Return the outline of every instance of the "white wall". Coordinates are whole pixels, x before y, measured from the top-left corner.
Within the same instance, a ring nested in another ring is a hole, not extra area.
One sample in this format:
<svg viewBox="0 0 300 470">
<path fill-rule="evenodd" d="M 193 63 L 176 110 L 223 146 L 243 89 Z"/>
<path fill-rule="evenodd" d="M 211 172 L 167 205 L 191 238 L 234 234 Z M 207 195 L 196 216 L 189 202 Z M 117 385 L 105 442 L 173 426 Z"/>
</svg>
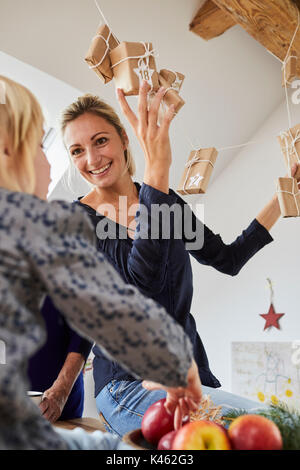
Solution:
<svg viewBox="0 0 300 470">
<path fill-rule="evenodd" d="M 63 108 L 68 105 L 75 99 L 83 93 L 81 91 L 51 76 L 44 72 L 0 51 L 0 74 L 8 77 L 22 84 L 30 89 L 35 95 L 42 106 L 46 121 L 45 128 L 54 127 L 57 131 L 57 136 L 47 153 L 47 157 L 51 165 L 51 173 L 52 183 L 50 187 L 51 192 L 62 176 L 68 165 L 68 158 L 58 133 L 58 118 Z"/>
<path fill-rule="evenodd" d="M 274 241 L 263 249 L 245 265 L 237 276 L 233 277 L 218 272 L 211 267 L 201 266 L 193 260 L 194 286 L 194 295 L 192 311 L 196 319 L 198 330 L 206 347 L 212 370 L 220 380 L 224 389 L 231 391 L 231 341 L 284 341 L 300 339 L 300 312 L 298 299 L 300 275 L 299 270 L 299 247 L 300 229 L 299 218 L 281 218 L 270 231 Z M 269 117 L 252 139 L 259 142 L 244 148 L 209 188 L 206 195 L 198 196 L 198 201 L 205 204 L 205 223 L 216 233 L 221 235 L 225 243 L 231 243 L 248 225 L 257 215 L 275 191 L 275 182 L 278 176 L 285 176 L 286 170 L 277 138 L 280 131 L 289 128 L 285 100 Z M 274 306 L 277 313 L 285 313 L 280 322 L 281 330 L 273 328 L 263 331 L 265 323 L 259 314 L 268 312 L 270 297 L 266 280 L 267 276 L 272 280 L 274 292 Z M 292 117 L 292 126 L 300 122 L 300 105 L 291 105 Z M 218 157 L 222 158 L 222 151 Z"/>
</svg>

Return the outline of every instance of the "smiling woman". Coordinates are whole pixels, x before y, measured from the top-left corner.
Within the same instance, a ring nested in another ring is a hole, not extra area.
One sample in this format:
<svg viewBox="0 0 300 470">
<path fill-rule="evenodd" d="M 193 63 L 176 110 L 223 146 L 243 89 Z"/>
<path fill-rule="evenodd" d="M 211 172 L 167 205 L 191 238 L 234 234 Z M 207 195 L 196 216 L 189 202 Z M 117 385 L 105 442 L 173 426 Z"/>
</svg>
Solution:
<svg viewBox="0 0 300 470">
<path fill-rule="evenodd" d="M 124 158 L 124 153 L 128 144 L 128 140 L 126 134 L 119 136 L 114 126 L 110 125 L 106 120 L 99 116 L 88 113 L 74 120 L 66 129 L 64 137 L 72 159 L 75 165 L 83 177 L 92 184 L 110 185 L 115 178 L 115 175 L 122 172 L 127 172 L 126 158 Z M 80 143 L 74 143 L 69 146 L 68 144 L 75 141 Z M 90 131 L 86 133 L 86 125 Z M 102 129 L 98 133 L 97 129 Z"/>
<path fill-rule="evenodd" d="M 138 203 L 138 192 L 132 180 L 135 169 L 134 161 L 130 150 L 127 134 L 118 116 L 110 106 L 95 96 L 87 94 L 81 97 L 64 111 L 61 124 L 64 140 L 71 162 L 81 175 L 91 186 L 91 191 L 81 199 L 81 203 L 101 212 L 105 210 L 111 219 L 118 223 L 122 221 L 131 237 L 133 238 L 134 214 L 127 218 L 128 208 Z M 123 212 L 120 208 L 119 200 L 120 193 L 127 197 Z"/>
<path fill-rule="evenodd" d="M 158 125 L 158 115 L 160 104 L 166 91 L 163 87 L 155 94 L 149 105 L 147 98 L 150 86 L 144 81 L 139 90 L 138 115 L 134 115 L 121 90 L 117 90 L 118 100 L 140 143 L 145 159 L 145 171 L 142 185 L 133 181 L 132 160 L 128 150 L 128 138 L 114 110 L 97 97 L 86 95 L 80 98 L 63 112 L 62 123 L 63 137 L 72 163 L 92 186 L 91 190 L 76 202 L 90 214 L 98 238 L 97 246 L 128 284 L 135 285 L 145 295 L 165 307 L 171 317 L 181 324 L 192 342 L 195 359 L 195 367 L 189 385 L 182 395 L 179 390 L 168 390 L 159 383 L 142 383 L 113 361 L 104 356 L 96 345 L 93 350 L 95 356 L 93 366 L 97 409 L 103 416 L 108 430 L 121 436 L 129 431 L 140 427 L 143 415 L 151 404 L 167 396 L 166 407 L 172 412 L 172 400 L 178 401 L 175 418 L 176 426 L 180 426 L 182 416 L 187 415 L 201 398 L 203 392 L 210 394 L 214 403 L 237 404 L 249 410 L 256 404 L 216 390 L 221 384 L 211 371 L 205 349 L 196 328 L 195 320 L 190 312 L 193 292 L 193 284 L 190 254 L 201 264 L 211 266 L 225 274 L 236 275 L 249 259 L 272 239 L 266 227 L 255 218 L 235 241 L 227 245 L 195 216 L 186 202 L 179 197 L 169 186 L 169 175 L 172 158 L 169 130 L 175 112 L 171 105 Z M 128 324 L 115 322 L 115 328 L 125 334 L 129 333 Z M 163 229 L 166 217 L 171 221 L 167 237 Z M 192 222 L 193 239 L 187 236 L 189 220 Z M 182 229 L 180 237 L 174 236 L 178 223 Z M 152 209 L 159 206 L 160 213 L 157 218 Z M 196 248 L 199 237 L 205 240 Z M 186 217 L 179 219 L 178 214 L 184 212 Z M 265 208 L 260 221 L 264 221 Z"/>
<path fill-rule="evenodd" d="M 90 167 L 89 171 L 98 170 L 100 169 L 92 166 L 95 163 L 100 163 L 100 154 L 103 148 L 109 144 L 108 151 L 112 150 L 111 143 L 112 139 L 114 146 L 113 151 L 117 150 L 116 146 L 119 146 L 118 150 L 121 152 L 127 169 L 130 176 L 133 176 L 135 172 L 135 164 L 130 150 L 128 144 L 128 138 L 125 130 L 118 116 L 111 107 L 97 97 L 88 94 L 79 98 L 78 101 L 69 106 L 63 113 L 61 127 L 65 143 L 68 149 L 68 152 L 77 168 L 81 172 L 83 168 L 83 163 L 76 160 L 79 157 L 85 156 L 89 161 Z M 96 180 L 88 180 L 93 184 Z"/>
</svg>

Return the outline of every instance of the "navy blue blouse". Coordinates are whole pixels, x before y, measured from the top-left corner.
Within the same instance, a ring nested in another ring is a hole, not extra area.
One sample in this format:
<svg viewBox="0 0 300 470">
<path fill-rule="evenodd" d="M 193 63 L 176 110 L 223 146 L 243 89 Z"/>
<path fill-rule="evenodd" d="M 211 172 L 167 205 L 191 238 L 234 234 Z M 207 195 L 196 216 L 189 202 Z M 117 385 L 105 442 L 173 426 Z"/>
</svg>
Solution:
<svg viewBox="0 0 300 470">
<path fill-rule="evenodd" d="M 50 298 L 46 297 L 45 301 L 41 309 L 41 313 L 45 322 L 47 333 L 47 340 L 43 347 L 30 358 L 28 368 L 28 375 L 30 382 L 30 389 L 43 392 L 51 387 L 59 374 L 69 353 L 74 352 L 79 353 L 86 360 L 91 350 L 93 344 L 78 334 L 69 326 L 64 317 L 55 306 Z M 79 418 L 82 416 L 84 403 L 84 389 L 83 374 L 82 370 L 75 382 L 61 414 L 60 420 L 65 420 Z"/>
<path fill-rule="evenodd" d="M 210 370 L 207 356 L 203 344 L 197 331 L 195 321 L 190 312 L 193 293 L 193 280 L 191 264 L 189 255 L 193 256 L 199 263 L 211 266 L 223 273 L 230 275 L 236 275 L 247 261 L 264 246 L 274 240 L 269 233 L 255 218 L 251 223 L 233 243 L 225 245 L 219 234 L 215 234 L 194 215 L 186 202 L 182 199 L 172 190 L 166 194 L 146 184 L 135 184 L 139 192 L 139 203 L 145 205 L 149 213 L 143 218 L 138 210 L 137 215 L 137 231 L 150 233 L 151 218 L 150 211 L 153 204 L 166 204 L 170 207 L 177 203 L 186 213 L 183 219 L 182 236 L 179 240 L 174 237 L 174 230 L 176 223 L 176 216 L 171 225 L 171 238 L 145 239 L 139 237 L 132 240 L 127 234 L 127 229 L 99 214 L 89 206 L 80 202 L 80 197 L 78 203 L 87 210 L 96 229 L 98 249 L 104 253 L 107 258 L 127 283 L 137 286 L 144 295 L 152 298 L 166 309 L 169 314 L 181 324 L 192 342 L 194 355 L 199 371 L 202 384 L 215 388 L 222 386 L 219 381 Z M 136 380 L 115 362 L 106 357 L 96 345 L 93 349 L 95 355 L 94 362 L 95 397 L 111 379 L 122 380 Z M 185 222 L 190 219 L 192 223 L 192 231 L 199 234 L 202 229 L 204 238 L 203 245 L 198 249 L 187 249 L 187 244 L 191 245 L 195 239 L 186 237 Z M 110 231 L 114 224 L 117 237 L 106 238 L 102 237 L 104 220 L 109 221 Z"/>
</svg>

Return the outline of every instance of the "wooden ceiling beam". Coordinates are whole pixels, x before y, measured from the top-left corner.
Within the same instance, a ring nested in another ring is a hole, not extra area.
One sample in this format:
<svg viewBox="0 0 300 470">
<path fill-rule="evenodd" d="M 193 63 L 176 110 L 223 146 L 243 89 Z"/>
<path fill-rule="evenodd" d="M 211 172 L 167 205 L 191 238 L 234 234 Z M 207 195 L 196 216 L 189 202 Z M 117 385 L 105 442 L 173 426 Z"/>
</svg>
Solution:
<svg viewBox="0 0 300 470">
<path fill-rule="evenodd" d="M 219 8 L 213 1 L 207 0 L 203 6 L 199 10 L 195 16 L 190 24 L 190 30 L 204 39 L 208 40 L 218 36 L 222 34 L 231 27 L 236 24 L 235 18 L 233 19 L 232 15 Z"/>
<path fill-rule="evenodd" d="M 256 0 L 213 0 L 216 5 L 226 13 L 231 16 L 234 21 L 242 26 L 248 33 L 282 61 L 284 60 L 298 23 L 298 13 L 299 1 L 285 0 L 266 0 L 262 1 Z M 293 49 L 300 52 L 300 27 L 293 43 Z M 300 74 L 300 61 L 298 61 L 297 68 L 297 73 Z"/>
</svg>

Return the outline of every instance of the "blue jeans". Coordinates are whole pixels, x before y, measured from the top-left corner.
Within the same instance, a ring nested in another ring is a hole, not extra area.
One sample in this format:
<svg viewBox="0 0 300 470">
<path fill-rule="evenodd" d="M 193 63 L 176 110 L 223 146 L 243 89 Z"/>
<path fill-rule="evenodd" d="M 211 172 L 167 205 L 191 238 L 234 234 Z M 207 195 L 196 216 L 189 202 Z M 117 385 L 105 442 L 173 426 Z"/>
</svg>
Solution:
<svg viewBox="0 0 300 470">
<path fill-rule="evenodd" d="M 163 390 L 149 391 L 143 388 L 140 381 L 112 380 L 103 388 L 96 398 L 97 412 L 101 412 L 106 422 L 105 425 L 106 430 L 121 437 L 128 432 L 141 427 L 141 422 L 144 414 L 150 405 L 162 398 L 166 398 L 166 394 Z M 254 401 L 248 399 L 219 389 L 215 389 L 210 387 L 202 386 L 203 395 L 210 395 L 212 402 L 216 405 L 222 405 L 222 413 L 233 408 L 242 408 L 248 411 L 256 412 L 254 410 L 264 407 Z"/>
</svg>

